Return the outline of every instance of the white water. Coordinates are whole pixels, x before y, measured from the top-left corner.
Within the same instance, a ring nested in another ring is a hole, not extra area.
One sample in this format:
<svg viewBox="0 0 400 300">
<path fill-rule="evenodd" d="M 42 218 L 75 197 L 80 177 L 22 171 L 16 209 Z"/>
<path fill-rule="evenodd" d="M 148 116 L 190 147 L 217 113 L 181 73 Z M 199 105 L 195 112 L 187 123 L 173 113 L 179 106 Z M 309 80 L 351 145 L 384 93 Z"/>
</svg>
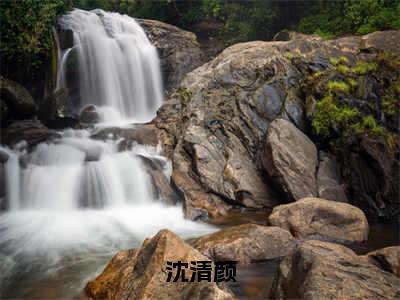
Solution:
<svg viewBox="0 0 400 300">
<path fill-rule="evenodd" d="M 100 272 L 107 260 L 119 250 L 139 246 L 145 238 L 156 234 L 160 229 L 167 228 L 184 237 L 194 236 L 213 231 L 214 227 L 185 220 L 181 206 L 166 206 L 161 199 L 156 198 L 151 180 L 139 155 L 163 162 L 165 175 L 170 176 L 170 162 L 160 154 L 160 148 L 143 145 L 134 145 L 132 150 L 118 152 L 118 140 L 99 141 L 89 138 L 92 133 L 108 125 L 98 124 L 95 128 L 84 130 L 63 130 L 59 138 L 36 146 L 32 151 L 28 151 L 26 143 L 22 142 L 12 149 L 2 146 L 0 150 L 7 152 L 10 157 L 4 166 L 6 181 L 6 196 L 7 210 L 0 213 L 0 296 L 29 298 L 70 297 L 78 294 L 87 281 Z M 92 12 L 75 10 L 70 14 L 62 18 L 63 25 L 74 30 L 75 46 L 79 51 L 81 69 L 83 98 L 96 105 L 103 105 L 99 110 L 102 121 L 117 123 L 127 117 L 144 120 L 154 115 L 161 102 L 161 85 L 157 54 L 138 25 L 129 17 L 100 11 Z M 65 58 L 69 52 L 60 53 L 61 66 L 58 71 L 63 72 Z M 63 76 L 59 75 L 59 85 L 64 82 Z"/>
<path fill-rule="evenodd" d="M 74 36 L 74 47 L 76 51 L 79 63 L 79 75 L 81 103 L 80 109 L 89 104 L 94 104 L 98 106 L 108 106 L 121 113 L 123 117 L 140 122 L 150 121 L 155 115 L 156 111 L 162 103 L 163 93 L 159 62 L 156 48 L 152 46 L 145 33 L 133 18 L 115 13 L 111 13 L 100 10 L 86 11 L 76 9 L 62 17 L 59 22 L 64 28 L 73 30 Z M 70 48 L 62 56 L 59 77 L 61 88 L 65 67 Z"/>
</svg>

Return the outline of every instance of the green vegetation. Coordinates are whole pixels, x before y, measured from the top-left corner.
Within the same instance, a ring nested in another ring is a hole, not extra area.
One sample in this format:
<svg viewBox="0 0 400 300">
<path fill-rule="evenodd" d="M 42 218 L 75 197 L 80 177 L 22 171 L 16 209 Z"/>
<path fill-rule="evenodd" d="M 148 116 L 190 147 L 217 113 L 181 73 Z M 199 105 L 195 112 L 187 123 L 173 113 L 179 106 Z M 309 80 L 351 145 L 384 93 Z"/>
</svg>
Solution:
<svg viewBox="0 0 400 300">
<path fill-rule="evenodd" d="M 371 72 L 376 71 L 377 67 L 377 64 L 375 63 L 369 63 L 362 61 L 357 61 L 357 62 L 356 66 L 351 69 L 352 72 L 359 75 L 365 75 Z"/>
<path fill-rule="evenodd" d="M 24 0 L 9 0 L 0 2 L 0 30 L 1 34 L 0 53 L 2 61 L 2 75 L 9 77 L 19 77 L 17 76 L 7 76 L 18 72 L 20 76 L 30 78 L 36 70 L 42 66 L 44 62 L 48 61 L 51 55 L 51 48 L 53 47 L 52 30 L 52 26 L 57 15 L 71 8 L 71 1 L 66 0 L 48 1 Z"/>
<path fill-rule="evenodd" d="M 349 93 L 350 89 L 349 85 L 346 82 L 342 81 L 329 81 L 327 85 L 328 91 L 329 93 L 334 92 L 336 92 Z"/>
<path fill-rule="evenodd" d="M 363 35 L 377 30 L 400 29 L 400 0 L 344 0 L 342 1 L 315 1 L 313 6 L 310 9 L 309 15 L 301 19 L 297 28 L 300 31 L 306 33 L 314 33 L 326 38 L 346 34 L 356 34 Z"/>
</svg>

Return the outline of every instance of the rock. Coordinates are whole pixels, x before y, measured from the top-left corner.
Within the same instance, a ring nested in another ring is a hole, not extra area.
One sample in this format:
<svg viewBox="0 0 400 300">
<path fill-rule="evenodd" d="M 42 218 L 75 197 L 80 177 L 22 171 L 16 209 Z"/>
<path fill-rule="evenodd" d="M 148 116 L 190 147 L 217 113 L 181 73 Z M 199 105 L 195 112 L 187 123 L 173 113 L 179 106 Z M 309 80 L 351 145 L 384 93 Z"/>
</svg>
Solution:
<svg viewBox="0 0 400 300">
<path fill-rule="evenodd" d="M 2 103 L 5 103 L 7 108 L 7 114 L 11 119 L 15 120 L 19 120 L 31 117 L 36 114 L 37 110 L 37 106 L 29 92 L 22 86 L 15 82 L 4 78 L 0 76 L 0 96 Z"/>
<path fill-rule="evenodd" d="M 157 49 L 159 53 L 164 81 L 165 86 L 167 90 L 172 90 L 181 80 L 186 74 L 205 62 L 205 56 L 200 46 L 194 33 L 186 31 L 174 26 L 155 20 L 135 19 L 145 31 L 149 39 Z"/>
<path fill-rule="evenodd" d="M 372 138 L 365 136 L 360 140 L 356 140 L 351 147 L 350 152 L 344 163 L 344 171 L 349 182 L 349 193 L 354 204 L 361 208 L 366 212 L 368 216 L 377 217 L 392 218 L 400 213 L 399 186 L 400 174 L 400 162 L 395 158 L 395 154 L 390 148 L 384 137 Z"/>
<path fill-rule="evenodd" d="M 56 123 L 55 121 L 59 121 L 60 124 L 63 119 L 69 120 L 67 119 L 74 119 L 77 121 L 78 117 L 71 111 L 73 110 L 69 102 L 67 93 L 65 89 L 59 89 L 44 99 L 43 101 L 39 102 L 39 116 L 42 121 Z"/>
<path fill-rule="evenodd" d="M 66 29 L 62 28 L 59 24 L 56 24 L 55 28 L 56 28 L 58 36 L 58 40 L 59 46 L 62 50 L 65 50 L 74 46 L 73 31 L 70 29 Z"/>
<path fill-rule="evenodd" d="M 388 247 L 367 253 L 366 255 L 369 261 L 373 264 L 385 271 L 392 273 L 398 277 L 400 277 L 400 246 L 391 246 L 393 247 Z"/>
<path fill-rule="evenodd" d="M 9 158 L 9 154 L 5 151 L 2 149 L 0 149 L 0 163 L 5 163 L 7 162 Z"/>
<path fill-rule="evenodd" d="M 32 147 L 40 143 L 50 139 L 59 137 L 59 134 L 49 129 L 43 125 L 40 121 L 36 120 L 22 120 L 14 122 L 6 129 L 1 132 L 2 136 L 2 143 L 11 146 L 15 145 L 22 141 L 26 141 L 29 147 Z"/>
<path fill-rule="evenodd" d="M 367 240 L 369 231 L 368 223 L 364 214 L 360 209 L 349 204 L 316 198 L 305 198 L 296 202 L 275 207 L 269 217 L 269 224 L 280 227 L 290 231 L 296 238 L 310 238 L 317 237 L 335 241 L 354 242 L 361 242 Z"/>
<path fill-rule="evenodd" d="M 134 143 L 145 145 L 156 146 L 158 145 L 158 140 L 157 131 L 153 124 L 144 124 L 142 125 L 135 125 L 132 127 L 123 128 L 119 127 L 112 127 L 101 129 L 97 132 L 92 135 L 91 138 L 105 140 L 111 138 L 115 140 L 118 139 L 123 139 L 119 146 L 121 151 L 124 151 L 131 148 Z"/>
<path fill-rule="evenodd" d="M 192 240 L 190 243 L 192 246 L 211 259 L 217 261 L 234 261 L 245 264 L 253 262 L 258 262 L 283 257 L 289 254 L 294 248 L 296 243 L 295 240 L 289 232 L 278 227 L 270 227 L 253 224 L 244 224 L 235 226 Z"/>
<path fill-rule="evenodd" d="M 6 205 L 4 197 L 6 196 L 6 180 L 5 165 L 4 163 L 0 163 L 0 210 L 2 210 L 6 208 Z"/>
<path fill-rule="evenodd" d="M 400 38 L 400 30 L 389 30 L 387 31 L 377 31 L 366 35 L 362 37 L 361 44 L 361 48 L 365 50 L 366 49 L 374 49 L 389 52 L 400 53 L 400 50 L 398 46 L 398 41 Z"/>
<path fill-rule="evenodd" d="M 85 288 L 85 296 L 90 299 L 199 299 L 205 299 L 226 300 L 235 298 L 228 291 L 221 288 L 214 282 L 184 282 L 180 281 L 176 282 L 167 282 L 167 261 L 175 262 L 180 261 L 185 262 L 207 260 L 207 258 L 186 243 L 173 233 L 167 230 L 163 230 L 151 239 L 147 239 L 139 249 L 120 252 L 116 255 L 102 273 L 94 280 L 88 283 Z M 185 273 L 186 278 L 190 278 L 192 272 L 189 268 Z"/>
<path fill-rule="evenodd" d="M 389 273 L 381 270 L 361 257 L 357 256 L 353 251 L 343 246 L 326 242 L 312 240 L 302 243 L 294 253 L 286 257 L 281 263 L 271 291 L 271 298 L 276 299 L 394 299 L 400 295 L 400 279 Z"/>
<path fill-rule="evenodd" d="M 315 72 L 331 68 L 330 58 L 345 55 L 351 62 L 357 59 L 358 52 L 348 48 L 349 43 L 328 41 L 315 36 L 298 35 L 291 40 L 266 42 L 257 41 L 237 44 L 227 48 L 212 60 L 195 69 L 186 75 L 177 88 L 159 110 L 156 118 L 153 122 L 158 129 L 158 134 L 164 150 L 173 163 L 173 181 L 183 196 L 186 216 L 195 218 L 218 215 L 216 205 L 223 209 L 222 214 L 234 206 L 249 208 L 271 208 L 277 205 L 277 199 L 285 200 L 282 194 L 283 187 L 272 180 L 267 175 L 262 164 L 263 150 L 268 128 L 274 119 L 284 119 L 292 122 L 300 130 L 307 128 L 306 122 L 304 93 L 302 86 L 306 77 Z M 296 188 L 305 191 L 307 196 L 318 196 L 316 176 L 317 155 L 314 147 L 309 147 L 312 154 L 312 165 L 306 165 L 309 174 L 305 177 L 301 174 L 296 178 L 302 184 Z M 361 43 L 354 42 L 355 48 L 360 49 Z M 358 41 L 360 37 L 350 37 Z"/>
<path fill-rule="evenodd" d="M 141 155 L 138 156 L 144 164 L 148 173 L 151 177 L 153 185 L 156 191 L 156 197 L 159 198 L 166 203 L 172 205 L 177 203 L 181 199 L 172 187 L 169 180 L 164 173 L 165 167 L 161 161 L 159 160 Z"/>
<path fill-rule="evenodd" d="M 321 151 L 319 154 L 319 163 L 318 167 L 317 176 L 318 196 L 324 199 L 337 201 L 344 202 L 348 202 L 344 187 L 343 186 L 340 172 L 339 165 L 334 156 L 328 154 Z"/>
<path fill-rule="evenodd" d="M 97 110 L 95 105 L 89 105 L 82 109 L 82 110 L 80 113 L 79 119 L 81 123 L 86 124 L 95 124 L 99 122 L 100 120 L 100 115 L 98 111 Z"/>
<path fill-rule="evenodd" d="M 291 123 L 282 119 L 276 119 L 269 125 L 266 141 L 262 158 L 262 162 L 264 167 L 272 179 L 277 182 L 279 187 L 283 190 L 290 200 L 297 200 L 306 197 L 317 196 L 316 168 L 318 163 L 317 149 L 311 140 Z"/>
</svg>

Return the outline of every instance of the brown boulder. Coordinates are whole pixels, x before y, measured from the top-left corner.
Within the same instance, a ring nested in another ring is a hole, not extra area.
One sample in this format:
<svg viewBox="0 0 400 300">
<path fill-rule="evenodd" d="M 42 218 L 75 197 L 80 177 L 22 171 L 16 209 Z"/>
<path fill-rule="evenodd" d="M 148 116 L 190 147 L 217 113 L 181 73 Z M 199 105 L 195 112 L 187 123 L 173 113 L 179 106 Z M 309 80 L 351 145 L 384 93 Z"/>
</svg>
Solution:
<svg viewBox="0 0 400 300">
<path fill-rule="evenodd" d="M 269 218 L 269 224 L 280 227 L 290 231 L 295 237 L 300 238 L 320 237 L 332 240 L 352 242 L 359 242 L 367 240 L 369 229 L 367 220 L 363 212 L 358 208 L 349 204 L 316 198 L 305 198 L 296 202 L 275 207 Z"/>
<path fill-rule="evenodd" d="M 282 119 L 276 119 L 269 125 L 262 163 L 271 178 L 275 180 L 280 188 L 285 192 L 289 199 L 296 200 L 306 197 L 318 196 L 316 177 L 315 177 L 318 160 L 317 149 L 310 139 L 290 122 Z"/>
<path fill-rule="evenodd" d="M 286 257 L 281 263 L 271 291 L 271 298 L 276 299 L 369 299 L 394 299 L 399 297 L 400 293 L 400 279 L 391 274 L 380 269 L 361 257 L 356 255 L 353 251 L 343 246 L 326 242 L 312 240 L 302 243 L 294 253 Z"/>
<path fill-rule="evenodd" d="M 2 139 L 1 143 L 13 146 L 22 141 L 27 141 L 28 146 L 32 147 L 40 143 L 50 139 L 59 137 L 59 134 L 49 129 L 45 126 L 38 120 L 22 120 L 14 122 L 7 128 L 1 131 Z"/>
<path fill-rule="evenodd" d="M 176 282 L 167 282 L 167 272 L 165 269 L 169 260 L 173 262 L 180 261 L 185 262 L 207 260 L 201 253 L 194 249 L 173 233 L 167 230 L 162 230 L 157 235 L 150 239 L 145 240 L 141 248 L 137 250 L 122 251 L 116 255 L 105 269 L 102 274 L 86 285 L 84 292 L 85 297 L 91 299 L 199 299 L 197 300 L 205 299 L 226 300 L 235 298 L 226 290 L 222 289 L 214 282 L 184 282 L 180 281 Z M 192 271 L 188 268 L 185 273 L 186 278 L 190 278 Z"/>
<path fill-rule="evenodd" d="M 95 105 L 87 105 L 81 112 L 79 118 L 80 122 L 84 124 L 95 124 L 99 122 L 100 120 L 100 115 L 98 111 L 97 110 Z"/>
<path fill-rule="evenodd" d="M 295 240 L 289 232 L 278 227 L 270 227 L 253 224 L 244 224 L 242 225 L 234 226 L 208 235 L 197 238 L 191 241 L 190 244 L 206 256 L 217 261 L 237 261 L 244 264 L 283 257 L 289 254 L 294 248 L 296 243 Z"/>
<path fill-rule="evenodd" d="M 390 272 L 394 274 L 398 277 L 400 277 L 400 246 L 391 246 L 393 247 L 388 247 L 367 253 L 366 255 L 370 262 L 384 270 Z"/>
</svg>

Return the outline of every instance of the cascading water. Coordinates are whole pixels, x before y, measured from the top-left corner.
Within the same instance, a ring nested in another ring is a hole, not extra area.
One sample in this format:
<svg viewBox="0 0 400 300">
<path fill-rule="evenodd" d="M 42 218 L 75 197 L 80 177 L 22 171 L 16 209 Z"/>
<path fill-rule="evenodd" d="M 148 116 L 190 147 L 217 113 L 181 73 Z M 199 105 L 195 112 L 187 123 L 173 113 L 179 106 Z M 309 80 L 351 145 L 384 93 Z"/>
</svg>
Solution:
<svg viewBox="0 0 400 300">
<path fill-rule="evenodd" d="M 85 283 L 101 270 L 108 259 L 119 250 L 138 246 L 144 238 L 152 235 L 162 228 L 168 228 L 184 236 L 191 236 L 215 230 L 210 226 L 185 220 L 180 206 L 167 206 L 157 197 L 149 175 L 146 171 L 141 156 L 161 162 L 168 178 L 170 172 L 169 161 L 160 155 L 160 149 L 146 145 L 134 144 L 130 150 L 119 151 L 119 140 L 111 137 L 103 142 L 90 137 L 105 126 L 101 124 L 94 128 L 77 130 L 68 129 L 58 133 L 59 137 L 40 144 L 28 151 L 26 143 L 22 142 L 11 149 L 4 146 L 0 148 L 9 158 L 3 166 L 6 182 L 6 209 L 0 215 L 0 298 L 53 298 L 70 297 L 78 293 Z M 61 18 L 63 26 L 73 29 L 76 49 L 79 53 L 82 97 L 88 104 L 105 105 L 100 111 L 110 115 L 109 109 L 117 111 L 116 115 L 144 120 L 154 115 L 161 102 L 161 83 L 157 55 L 141 28 L 129 17 L 97 10 L 93 12 L 75 10 Z M 59 55 L 61 62 L 59 72 L 63 71 L 63 63 L 70 50 Z M 60 85 L 64 81 L 59 73 Z"/>
<path fill-rule="evenodd" d="M 79 63 L 80 98 L 82 102 L 79 109 L 86 105 L 91 104 L 109 107 L 121 113 L 123 118 L 128 118 L 140 122 L 146 122 L 153 118 L 157 109 L 162 104 L 162 82 L 160 72 L 159 61 L 156 49 L 149 41 L 144 31 L 133 18 L 115 13 L 109 13 L 98 9 L 90 12 L 76 9 L 70 13 L 62 17 L 59 22 L 63 28 L 73 30 L 74 44 Z M 65 50 L 62 56 L 59 75 L 60 81 L 58 86 L 62 88 L 62 80 L 68 56 L 72 48 Z"/>
</svg>

